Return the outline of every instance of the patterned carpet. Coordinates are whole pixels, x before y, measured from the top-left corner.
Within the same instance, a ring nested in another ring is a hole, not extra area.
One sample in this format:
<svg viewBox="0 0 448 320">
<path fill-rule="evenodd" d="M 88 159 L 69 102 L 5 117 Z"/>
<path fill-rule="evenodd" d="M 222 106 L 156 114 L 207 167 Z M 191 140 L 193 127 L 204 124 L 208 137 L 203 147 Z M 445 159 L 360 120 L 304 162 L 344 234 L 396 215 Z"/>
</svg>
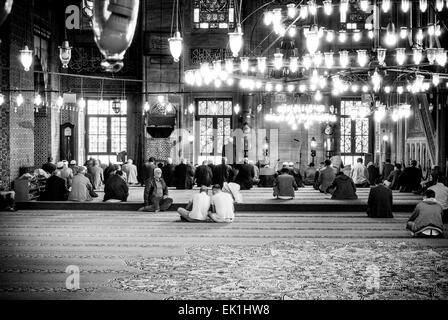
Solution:
<svg viewBox="0 0 448 320">
<path fill-rule="evenodd" d="M 142 271 L 129 277 L 121 277 L 110 281 L 110 285 L 115 288 L 128 291 L 150 292 L 165 295 L 172 299 L 363 299 L 448 299 L 448 248 L 427 247 L 416 243 L 372 240 L 364 242 L 334 243 L 335 242 L 311 241 L 277 241 L 258 246 L 217 245 L 194 246 L 185 249 L 186 256 L 139 258 L 126 260 L 128 266 L 137 268 Z"/>
</svg>

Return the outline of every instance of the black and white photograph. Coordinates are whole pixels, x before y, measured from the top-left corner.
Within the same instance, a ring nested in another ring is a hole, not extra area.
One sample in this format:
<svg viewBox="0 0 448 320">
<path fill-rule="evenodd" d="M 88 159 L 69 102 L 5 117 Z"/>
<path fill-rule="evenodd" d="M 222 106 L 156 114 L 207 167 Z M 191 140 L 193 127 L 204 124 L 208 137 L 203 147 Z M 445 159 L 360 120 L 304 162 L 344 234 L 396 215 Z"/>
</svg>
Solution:
<svg viewBox="0 0 448 320">
<path fill-rule="evenodd" d="M 180 319 L 245 317 L 273 318 L 280 307 L 306 301 L 425 301 L 448 300 L 448 0 L 0 0 L 0 300 L 149 300 L 167 303 L 164 308 Z"/>
</svg>

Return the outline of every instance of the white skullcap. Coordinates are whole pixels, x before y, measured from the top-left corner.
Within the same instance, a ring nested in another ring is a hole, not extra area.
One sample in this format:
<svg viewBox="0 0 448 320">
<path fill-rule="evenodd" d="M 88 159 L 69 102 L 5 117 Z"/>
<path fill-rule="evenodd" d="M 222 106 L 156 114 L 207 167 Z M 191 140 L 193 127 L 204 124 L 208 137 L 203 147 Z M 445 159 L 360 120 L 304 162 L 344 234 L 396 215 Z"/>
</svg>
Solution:
<svg viewBox="0 0 448 320">
<path fill-rule="evenodd" d="M 56 163 L 56 167 L 59 169 L 63 168 L 64 163 L 61 161 L 60 161 Z"/>
</svg>

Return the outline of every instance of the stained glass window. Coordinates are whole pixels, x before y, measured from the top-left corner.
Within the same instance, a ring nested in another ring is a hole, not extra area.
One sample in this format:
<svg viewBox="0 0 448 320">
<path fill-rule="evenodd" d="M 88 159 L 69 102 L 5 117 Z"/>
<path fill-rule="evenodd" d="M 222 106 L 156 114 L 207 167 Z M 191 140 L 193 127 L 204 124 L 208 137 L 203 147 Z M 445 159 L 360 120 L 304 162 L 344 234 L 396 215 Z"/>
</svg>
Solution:
<svg viewBox="0 0 448 320">
<path fill-rule="evenodd" d="M 211 118 L 201 118 L 200 121 L 200 153 L 202 154 L 206 153 L 207 154 L 212 154 L 213 152 L 213 119 Z"/>
<path fill-rule="evenodd" d="M 126 101 L 121 101 L 121 111 L 117 115 L 112 108 L 112 100 L 95 100 L 87 99 L 87 151 L 88 157 L 93 157 L 97 159 L 101 159 L 106 162 L 116 162 L 116 154 L 127 149 L 127 121 L 126 114 L 127 106 Z"/>
<path fill-rule="evenodd" d="M 352 160 L 364 154 L 369 152 L 369 118 L 353 119 L 349 116 L 351 116 L 355 107 L 360 104 L 360 100 L 341 100 L 340 129 L 341 134 L 340 143 L 340 151 L 343 156 L 347 156 L 351 155 Z M 349 165 L 352 162 L 347 160 Z"/>
<path fill-rule="evenodd" d="M 232 101 L 228 100 L 202 100 L 198 101 L 198 115 L 209 116 L 231 116 L 232 114 Z"/>
<path fill-rule="evenodd" d="M 208 29 L 217 29 L 215 28 L 224 29 L 233 29 L 235 26 L 235 16 L 234 5 L 233 1 L 229 0 L 194 0 L 193 7 L 193 22 L 195 28 Z"/>
</svg>

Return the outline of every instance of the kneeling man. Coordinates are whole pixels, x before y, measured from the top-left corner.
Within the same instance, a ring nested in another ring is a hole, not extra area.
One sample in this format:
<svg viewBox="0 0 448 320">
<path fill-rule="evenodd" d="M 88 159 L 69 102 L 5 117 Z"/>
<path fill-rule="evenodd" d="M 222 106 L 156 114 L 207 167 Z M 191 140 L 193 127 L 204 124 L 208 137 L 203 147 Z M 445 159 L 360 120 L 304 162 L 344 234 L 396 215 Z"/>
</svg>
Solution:
<svg viewBox="0 0 448 320">
<path fill-rule="evenodd" d="M 228 223 L 234 221 L 234 209 L 233 200 L 232 196 L 228 193 L 221 191 L 221 185 L 215 184 L 212 189 L 213 195 L 211 201 L 213 212 L 209 214 L 209 216 L 213 222 L 224 222 Z"/>
<path fill-rule="evenodd" d="M 206 186 L 202 186 L 199 193 L 194 194 L 191 201 L 188 204 L 186 208 L 178 208 L 178 212 L 182 218 L 190 222 L 200 222 L 206 220 L 209 212 L 211 202 L 208 194 L 208 190 Z"/>
<path fill-rule="evenodd" d="M 147 180 L 145 184 L 144 197 L 145 206 L 139 209 L 139 211 L 146 211 L 155 212 L 164 211 L 168 210 L 171 205 L 174 201 L 168 197 L 168 189 L 165 182 L 162 177 L 162 170 L 159 168 L 154 169 L 154 170 L 154 177 Z"/>
<path fill-rule="evenodd" d="M 431 227 L 438 230 L 441 233 L 443 233 L 443 229 L 442 214 L 443 210 L 441 205 L 435 198 L 435 192 L 429 189 L 425 192 L 423 201 L 418 203 L 407 223 L 406 228 L 411 231 L 413 235 L 424 229 L 424 228 Z"/>
</svg>

